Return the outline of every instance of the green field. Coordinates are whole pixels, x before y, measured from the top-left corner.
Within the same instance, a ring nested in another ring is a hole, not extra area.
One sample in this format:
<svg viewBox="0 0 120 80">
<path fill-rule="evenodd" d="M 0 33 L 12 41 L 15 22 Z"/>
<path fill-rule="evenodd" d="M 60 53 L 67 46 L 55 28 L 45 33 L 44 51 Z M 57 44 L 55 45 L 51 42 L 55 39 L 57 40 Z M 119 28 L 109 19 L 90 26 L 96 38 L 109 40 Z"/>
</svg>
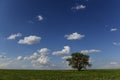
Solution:
<svg viewBox="0 0 120 80">
<path fill-rule="evenodd" d="M 110 70 L 93 70 L 79 71 L 81 72 L 70 70 L 0 70 L 0 80 L 120 80 L 120 70 L 118 69 L 112 70 L 112 69 Z"/>
</svg>

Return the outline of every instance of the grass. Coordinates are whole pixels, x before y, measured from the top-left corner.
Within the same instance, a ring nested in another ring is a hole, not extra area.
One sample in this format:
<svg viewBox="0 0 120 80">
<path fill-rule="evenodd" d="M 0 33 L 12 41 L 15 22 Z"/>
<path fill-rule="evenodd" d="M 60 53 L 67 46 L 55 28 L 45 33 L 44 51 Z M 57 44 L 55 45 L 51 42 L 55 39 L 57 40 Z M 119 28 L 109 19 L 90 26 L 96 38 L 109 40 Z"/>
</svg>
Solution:
<svg viewBox="0 0 120 80">
<path fill-rule="evenodd" d="M 120 69 L 112 69 L 110 70 L 93 70 L 79 71 L 81 72 L 70 70 L 0 70 L 0 80 L 120 80 Z"/>
</svg>

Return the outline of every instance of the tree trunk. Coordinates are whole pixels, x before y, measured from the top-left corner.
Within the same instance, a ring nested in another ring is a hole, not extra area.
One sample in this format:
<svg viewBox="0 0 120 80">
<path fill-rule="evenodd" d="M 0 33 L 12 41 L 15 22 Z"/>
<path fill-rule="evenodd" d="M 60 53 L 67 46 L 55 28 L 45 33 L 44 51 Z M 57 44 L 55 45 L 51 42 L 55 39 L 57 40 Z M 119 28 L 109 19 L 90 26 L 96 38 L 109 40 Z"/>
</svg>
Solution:
<svg viewBox="0 0 120 80">
<path fill-rule="evenodd" d="M 79 67 L 78 70 L 79 71 L 83 68 L 81 67 Z"/>
</svg>

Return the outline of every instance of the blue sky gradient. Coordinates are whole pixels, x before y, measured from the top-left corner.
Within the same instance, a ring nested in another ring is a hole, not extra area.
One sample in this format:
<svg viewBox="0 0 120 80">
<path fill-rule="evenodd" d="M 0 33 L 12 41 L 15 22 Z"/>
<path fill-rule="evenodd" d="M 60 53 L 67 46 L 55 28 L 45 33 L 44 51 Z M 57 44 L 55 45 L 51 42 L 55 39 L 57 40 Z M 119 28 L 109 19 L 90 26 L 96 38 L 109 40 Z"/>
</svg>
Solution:
<svg viewBox="0 0 120 80">
<path fill-rule="evenodd" d="M 119 37 L 120 31 L 120 4 L 119 6 L 120 1 L 118 0 L 0 0 L 0 55 L 0 68 L 24 69 L 70 69 L 70 67 L 68 67 L 66 61 L 62 58 L 65 56 L 69 56 L 74 52 L 82 52 L 91 56 L 90 63 L 93 64 L 91 68 L 120 68 L 120 35 Z M 30 56 L 34 57 L 36 58 L 31 58 Z M 15 36 L 11 38 L 10 39 L 11 36 Z M 57 55 L 53 54 L 55 52 Z M 70 38 L 72 39 L 67 39 Z M 40 50 L 42 51 L 37 51 Z M 45 50 L 46 52 L 43 51 Z"/>
</svg>

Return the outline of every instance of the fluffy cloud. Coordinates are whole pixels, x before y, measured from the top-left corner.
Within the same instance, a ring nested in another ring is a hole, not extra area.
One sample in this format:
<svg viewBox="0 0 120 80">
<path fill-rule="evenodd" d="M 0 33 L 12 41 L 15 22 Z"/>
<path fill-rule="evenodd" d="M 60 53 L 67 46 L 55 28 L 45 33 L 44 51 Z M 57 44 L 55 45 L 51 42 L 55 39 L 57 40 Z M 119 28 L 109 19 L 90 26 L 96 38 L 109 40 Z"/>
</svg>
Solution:
<svg viewBox="0 0 120 80">
<path fill-rule="evenodd" d="M 21 37 L 23 35 L 20 33 L 16 33 L 18 34 L 12 34 L 6 39 L 11 40 L 18 38 L 16 37 Z"/>
<path fill-rule="evenodd" d="M 116 28 L 111 28 L 113 29 L 109 30 L 113 32 L 119 30 Z"/>
<path fill-rule="evenodd" d="M 68 40 L 74 40 L 81 39 L 85 37 L 85 35 L 78 34 L 76 31 L 75 33 L 73 33 L 69 35 L 65 35 L 65 36 L 67 39 Z"/>
<path fill-rule="evenodd" d="M 93 53 L 97 53 L 102 51 L 100 50 L 92 49 L 90 50 L 81 50 L 81 53 L 86 53 L 84 54 Z"/>
<path fill-rule="evenodd" d="M 67 69 L 71 68 L 67 65 L 62 63 L 62 62 L 54 64 L 53 62 L 52 64 L 51 57 L 48 56 L 50 50 L 46 48 L 42 48 L 38 50 L 36 50 L 33 54 L 26 56 L 19 56 L 15 58 L 10 58 L 0 59 L 1 60 L 0 63 L 0 68 L 3 69 L 56 69 L 54 70 L 63 69 Z"/>
<path fill-rule="evenodd" d="M 75 10 L 79 10 L 87 8 L 85 7 L 87 6 L 80 4 L 82 5 L 78 5 L 71 8 L 71 9 Z"/>
<path fill-rule="evenodd" d="M 40 42 L 41 38 L 42 37 L 34 36 L 30 35 L 32 36 L 24 37 L 24 39 L 19 40 L 18 43 L 21 44 L 26 44 L 30 45 L 35 44 Z"/>
<path fill-rule="evenodd" d="M 47 54 L 50 50 L 47 48 L 43 48 L 37 51 L 42 55 L 43 55 Z"/>
<path fill-rule="evenodd" d="M 50 50 L 47 48 L 42 48 L 38 50 L 32 54 L 31 55 L 22 57 L 23 56 L 18 56 L 19 58 L 19 60 L 17 60 L 19 63 L 24 62 L 23 65 L 27 65 L 28 63 L 30 68 L 31 66 L 32 68 L 33 69 L 57 69 L 55 70 L 60 69 L 67 69 L 71 67 L 68 67 L 68 65 L 62 63 L 58 63 L 54 64 L 51 62 L 51 59 L 48 55 Z M 66 53 L 69 53 L 69 46 L 64 46 L 64 49 L 61 51 L 65 54 Z M 28 66 L 27 67 L 23 67 L 26 69 Z M 26 63 L 27 61 L 27 64 Z"/>
<path fill-rule="evenodd" d="M 24 57 L 25 60 L 35 60 L 41 56 L 36 52 L 34 53 L 28 57 Z"/>
<path fill-rule="evenodd" d="M 24 58 L 22 56 L 18 56 L 17 59 L 18 60 L 22 60 Z"/>
<path fill-rule="evenodd" d="M 23 56 L 18 56 L 17 60 L 26 60 L 30 61 L 33 65 L 39 65 L 37 64 L 43 65 L 48 64 L 49 60 L 50 60 L 48 56 L 47 55 L 49 51 L 49 49 L 45 48 L 41 48 L 43 49 L 38 50 L 31 55 L 29 56 L 21 57 Z"/>
<path fill-rule="evenodd" d="M 120 42 L 116 43 L 118 42 L 113 42 L 113 45 L 118 46 L 120 46 Z"/>
<path fill-rule="evenodd" d="M 38 21 L 42 21 L 43 20 L 43 16 L 39 15 L 37 16 L 38 20 Z"/>
<path fill-rule="evenodd" d="M 47 64 L 49 61 L 50 60 L 48 56 L 42 55 L 41 56 L 36 59 L 37 60 L 32 60 L 32 62 L 30 63 L 37 64 L 39 63 L 40 64 Z"/>
<path fill-rule="evenodd" d="M 61 55 L 68 54 L 70 51 L 70 47 L 68 46 L 64 46 L 64 49 L 60 50 L 62 51 L 57 51 L 53 52 L 53 55 Z"/>
</svg>

